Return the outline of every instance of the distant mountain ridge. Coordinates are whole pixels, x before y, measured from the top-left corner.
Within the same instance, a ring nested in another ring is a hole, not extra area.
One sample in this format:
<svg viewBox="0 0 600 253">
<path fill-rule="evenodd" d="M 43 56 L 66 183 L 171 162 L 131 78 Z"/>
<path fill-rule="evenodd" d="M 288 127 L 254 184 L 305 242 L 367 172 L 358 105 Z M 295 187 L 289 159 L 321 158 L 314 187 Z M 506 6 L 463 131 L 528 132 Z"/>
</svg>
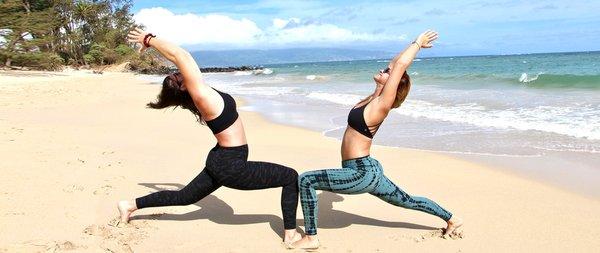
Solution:
<svg viewBox="0 0 600 253">
<path fill-rule="evenodd" d="M 391 58 L 393 53 L 381 51 L 362 50 L 350 49 L 324 48 L 294 48 L 290 49 L 250 50 L 202 51 L 195 51 L 191 54 L 202 67 L 219 67 L 249 65 L 262 65 L 288 63 L 315 62 L 334 61 L 367 60 L 372 59 Z"/>
</svg>

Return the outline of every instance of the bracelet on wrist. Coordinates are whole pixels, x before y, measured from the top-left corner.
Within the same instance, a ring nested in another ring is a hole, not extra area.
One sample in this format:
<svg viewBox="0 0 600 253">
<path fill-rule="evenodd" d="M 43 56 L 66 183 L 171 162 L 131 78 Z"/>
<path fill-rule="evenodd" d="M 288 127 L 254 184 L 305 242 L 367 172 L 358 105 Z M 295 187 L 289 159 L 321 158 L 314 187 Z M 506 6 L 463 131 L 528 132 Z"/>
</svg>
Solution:
<svg viewBox="0 0 600 253">
<path fill-rule="evenodd" d="M 149 48 L 150 47 L 151 47 L 149 43 L 152 38 L 156 37 L 156 35 L 151 34 L 153 33 L 149 33 L 145 35 L 143 41 L 144 46 Z"/>
<path fill-rule="evenodd" d="M 420 44 L 415 40 L 416 41 L 414 41 L 410 44 L 415 44 L 420 48 L 418 49 L 422 48 Z"/>
</svg>

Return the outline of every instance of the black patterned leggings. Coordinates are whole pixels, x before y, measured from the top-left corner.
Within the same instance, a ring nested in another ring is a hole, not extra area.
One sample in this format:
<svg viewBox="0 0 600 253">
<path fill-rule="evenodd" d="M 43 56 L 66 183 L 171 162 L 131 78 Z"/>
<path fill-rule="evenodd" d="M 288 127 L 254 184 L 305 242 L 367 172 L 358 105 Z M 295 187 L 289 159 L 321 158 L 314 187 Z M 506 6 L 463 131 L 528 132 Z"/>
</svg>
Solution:
<svg viewBox="0 0 600 253">
<path fill-rule="evenodd" d="M 248 145 L 233 147 L 222 147 L 217 145 L 209 152 L 204 170 L 182 189 L 177 191 L 160 191 L 136 199 L 137 208 L 183 205 L 189 205 L 195 203 L 210 194 L 221 186 L 242 190 L 253 190 L 278 187 L 282 187 L 281 204 L 285 229 L 296 229 L 296 214 L 298 199 L 297 173 L 294 169 L 273 163 L 247 161 L 248 155 Z"/>
</svg>

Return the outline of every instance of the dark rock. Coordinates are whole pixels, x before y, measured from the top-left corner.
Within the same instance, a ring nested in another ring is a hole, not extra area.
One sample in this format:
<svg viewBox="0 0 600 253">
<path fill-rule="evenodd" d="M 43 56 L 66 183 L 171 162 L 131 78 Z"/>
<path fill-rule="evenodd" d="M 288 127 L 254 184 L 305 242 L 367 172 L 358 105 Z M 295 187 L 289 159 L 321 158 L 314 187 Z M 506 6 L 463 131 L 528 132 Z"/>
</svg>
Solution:
<svg viewBox="0 0 600 253">
<path fill-rule="evenodd" d="M 265 68 L 261 66 L 244 66 L 234 67 L 230 66 L 228 67 L 210 67 L 200 68 L 201 72 L 207 73 L 224 72 L 244 71 L 262 70 Z"/>
</svg>

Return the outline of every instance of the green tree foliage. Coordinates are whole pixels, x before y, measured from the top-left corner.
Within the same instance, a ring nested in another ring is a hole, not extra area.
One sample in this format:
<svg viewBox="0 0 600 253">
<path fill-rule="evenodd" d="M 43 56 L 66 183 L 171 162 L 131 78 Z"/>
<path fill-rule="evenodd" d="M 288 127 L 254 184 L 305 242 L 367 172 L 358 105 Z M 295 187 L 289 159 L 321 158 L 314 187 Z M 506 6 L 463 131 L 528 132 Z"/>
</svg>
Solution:
<svg viewBox="0 0 600 253">
<path fill-rule="evenodd" d="M 134 49 L 124 44 L 120 44 L 115 48 L 115 52 L 119 55 L 117 56 L 122 57 L 130 55 L 134 53 L 135 53 Z"/>
<path fill-rule="evenodd" d="M 168 63 L 164 62 L 163 58 L 159 57 L 157 52 L 153 50 L 150 50 L 143 54 L 136 54 L 132 55 L 130 62 L 130 69 L 139 73 L 146 74 L 163 74 L 170 73 L 171 69 L 168 67 Z"/>
<path fill-rule="evenodd" d="M 55 13 L 52 7 L 53 5 L 52 1 L 5 0 L 0 2 L 0 37 L 3 38 L 0 44 L 0 53 L 5 61 L 3 65 L 11 66 L 13 59 L 20 54 L 27 53 L 41 55 L 44 53 L 51 53 L 52 51 L 49 34 L 51 28 L 57 24 L 53 19 Z"/>
<path fill-rule="evenodd" d="M 40 1 L 26 0 L 0 0 L 0 59 L 5 66 L 17 65 L 45 69 L 55 69 L 62 64 L 67 64 L 79 66 L 92 64 L 96 65 L 111 64 L 131 58 L 135 53 L 133 49 L 125 44 L 128 31 L 134 27 L 131 11 L 131 0 L 44 0 Z"/>
<path fill-rule="evenodd" d="M 56 54 L 51 53 L 33 52 L 34 53 L 29 53 L 15 54 L 13 59 L 14 64 L 20 66 L 26 66 L 31 67 L 36 69 L 51 70 L 58 70 L 64 65 L 64 61 L 61 57 Z"/>
</svg>

